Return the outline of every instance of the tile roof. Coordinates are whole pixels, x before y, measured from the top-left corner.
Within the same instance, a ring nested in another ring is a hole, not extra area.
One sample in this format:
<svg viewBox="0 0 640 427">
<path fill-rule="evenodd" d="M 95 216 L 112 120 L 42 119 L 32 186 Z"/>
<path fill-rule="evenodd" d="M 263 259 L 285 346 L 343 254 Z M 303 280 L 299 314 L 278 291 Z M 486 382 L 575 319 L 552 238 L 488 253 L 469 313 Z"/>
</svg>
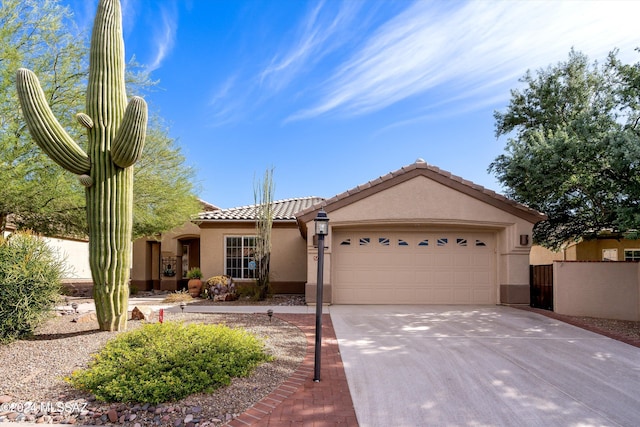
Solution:
<svg viewBox="0 0 640 427">
<path fill-rule="evenodd" d="M 256 221 L 256 204 L 226 209 L 222 209 L 200 213 L 194 220 L 196 222 L 222 221 Z M 300 198 L 293 198 L 274 201 L 274 221 L 296 221 L 295 213 L 306 209 L 318 203 L 322 202 L 323 198 L 317 197 L 304 197 Z"/>
</svg>

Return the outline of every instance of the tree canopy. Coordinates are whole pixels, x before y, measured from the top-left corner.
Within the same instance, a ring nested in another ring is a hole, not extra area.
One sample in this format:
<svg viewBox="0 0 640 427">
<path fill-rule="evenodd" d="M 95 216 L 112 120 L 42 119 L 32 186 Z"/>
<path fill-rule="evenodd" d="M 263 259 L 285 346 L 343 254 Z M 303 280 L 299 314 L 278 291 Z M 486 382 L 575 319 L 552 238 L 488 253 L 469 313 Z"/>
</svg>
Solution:
<svg viewBox="0 0 640 427">
<path fill-rule="evenodd" d="M 57 0 L 1 0 L 0 5 L 0 183 L 0 230 L 4 229 L 10 214 L 17 228 L 29 228 L 45 235 L 82 237 L 86 234 L 85 201 L 83 187 L 77 182 L 77 178 L 56 165 L 33 142 L 22 119 L 15 87 L 15 72 L 20 67 L 29 68 L 37 74 L 53 111 L 67 132 L 86 149 L 86 135 L 75 119 L 75 114 L 84 111 L 85 95 L 88 70 L 88 34 L 79 34 L 73 27 L 72 15 L 67 7 L 60 6 Z M 195 171 L 186 165 L 179 147 L 158 115 L 152 112 L 142 157 L 136 166 L 134 184 L 134 237 L 156 235 L 182 224 L 200 209 L 194 186 Z M 135 70 L 127 75 L 128 93 L 138 94 L 150 89 L 154 84 L 146 71 L 137 66 L 132 58 L 129 68 Z"/>
<path fill-rule="evenodd" d="M 528 71 L 521 80 L 525 87 L 511 91 L 511 100 L 505 112 L 494 112 L 496 136 L 508 136 L 505 153 L 497 157 L 489 168 L 504 186 L 507 196 L 547 215 L 548 219 L 534 226 L 534 242 L 556 250 L 568 241 L 592 238 L 605 231 L 622 236 L 635 237 L 640 221 L 640 64 L 624 65 L 617 59 L 617 51 L 611 52 L 605 64 L 591 63 L 586 55 L 572 50 L 567 60 L 533 73 Z"/>
</svg>

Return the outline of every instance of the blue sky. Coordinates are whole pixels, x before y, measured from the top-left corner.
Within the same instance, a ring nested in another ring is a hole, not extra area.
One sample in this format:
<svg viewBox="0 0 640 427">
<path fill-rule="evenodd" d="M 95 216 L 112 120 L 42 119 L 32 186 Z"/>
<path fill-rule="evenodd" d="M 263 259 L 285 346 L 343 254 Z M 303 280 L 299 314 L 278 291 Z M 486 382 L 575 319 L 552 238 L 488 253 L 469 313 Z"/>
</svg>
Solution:
<svg viewBox="0 0 640 427">
<path fill-rule="evenodd" d="M 146 96 L 150 109 L 159 113 L 169 124 L 171 136 L 179 141 L 189 164 L 197 168 L 201 198 L 222 208 L 252 204 L 254 183 L 269 168 L 274 168 L 275 199 L 308 196 L 330 197 L 420 159 L 500 193 L 500 184 L 486 170 L 494 158 L 502 153 L 506 140 L 495 138 L 493 111 L 506 109 L 511 92 L 527 69 L 535 70 L 566 59 L 572 46 L 593 59 L 603 59 L 612 48 L 620 49 L 619 57 L 626 62 L 640 62 L 637 18 L 640 14 L 640 1 L 442 1 L 312 0 L 122 0 L 126 54 L 152 70 L 152 77 L 160 81 L 158 88 Z M 80 28 L 91 27 L 97 1 L 62 0 L 73 12 Z"/>
</svg>

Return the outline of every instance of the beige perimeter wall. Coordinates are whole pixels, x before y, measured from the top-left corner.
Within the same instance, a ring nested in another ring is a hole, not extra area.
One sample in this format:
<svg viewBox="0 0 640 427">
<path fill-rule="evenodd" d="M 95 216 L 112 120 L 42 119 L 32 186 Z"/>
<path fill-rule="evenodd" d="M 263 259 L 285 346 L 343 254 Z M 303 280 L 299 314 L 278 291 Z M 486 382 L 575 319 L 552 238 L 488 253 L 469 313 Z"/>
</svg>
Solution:
<svg viewBox="0 0 640 427">
<path fill-rule="evenodd" d="M 553 272 L 554 276 L 554 311 L 560 314 L 601 318 L 640 321 L 640 264 L 635 262 L 554 262 Z"/>
</svg>

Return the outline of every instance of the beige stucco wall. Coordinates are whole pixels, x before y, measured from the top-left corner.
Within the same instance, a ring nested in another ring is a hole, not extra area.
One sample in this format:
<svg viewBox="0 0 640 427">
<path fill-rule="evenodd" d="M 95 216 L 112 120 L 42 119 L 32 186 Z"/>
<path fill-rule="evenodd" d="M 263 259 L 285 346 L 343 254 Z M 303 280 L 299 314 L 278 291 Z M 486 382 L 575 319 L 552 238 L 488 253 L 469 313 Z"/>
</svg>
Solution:
<svg viewBox="0 0 640 427">
<path fill-rule="evenodd" d="M 92 279 L 89 263 L 89 255 L 88 242 L 84 241 L 44 237 L 43 239 L 47 244 L 51 248 L 63 259 L 67 270 L 63 281 L 67 282 L 82 281 L 91 281 Z"/>
<path fill-rule="evenodd" d="M 556 252 L 543 247 L 538 245 L 533 245 L 531 249 L 530 256 L 530 265 L 546 265 L 551 264 L 555 261 L 562 261 L 566 259 L 565 250 L 561 250 Z"/>
<path fill-rule="evenodd" d="M 131 283 L 139 290 L 149 290 L 159 286 L 160 276 L 160 242 L 144 239 L 138 239 L 133 242 L 133 260 L 131 272 Z"/>
<path fill-rule="evenodd" d="M 182 246 L 181 239 L 198 239 L 200 234 L 200 228 L 196 225 L 190 222 L 186 223 L 162 235 L 158 245 L 150 244 L 156 240 L 144 238 L 138 239 L 133 242 L 133 261 L 131 273 L 131 282 L 139 289 L 150 289 L 154 286 L 162 289 L 173 290 L 178 289 L 178 282 L 182 277 L 181 259 L 182 255 Z M 168 277 L 158 274 L 161 269 L 160 263 L 162 257 L 175 257 L 175 264 L 173 267 L 176 271 L 176 276 Z M 200 255 L 198 251 L 194 256 L 198 259 Z M 198 262 L 194 261 L 189 264 L 198 264 Z"/>
<path fill-rule="evenodd" d="M 576 247 L 576 260 L 584 261 L 588 260 L 593 261 L 602 261 L 603 250 L 608 249 L 617 249 L 618 261 L 624 261 L 624 249 L 640 249 L 640 241 L 634 240 L 628 240 L 624 239 L 620 240 L 612 239 L 598 239 L 596 240 L 592 240 L 580 242 Z"/>
<path fill-rule="evenodd" d="M 533 224 L 514 215 L 434 181 L 422 176 L 418 176 L 414 178 L 335 210 L 329 208 L 330 232 L 326 243 L 324 285 L 331 287 L 331 270 L 332 236 L 338 227 L 364 227 L 378 225 L 397 225 L 421 227 L 444 227 L 452 229 L 474 229 L 496 233 L 498 258 L 496 292 L 504 296 L 497 299 L 503 302 L 520 303 L 528 303 L 529 295 L 529 255 L 530 245 L 520 246 L 519 235 L 526 234 L 531 238 Z M 317 265 L 313 258 L 317 256 L 317 250 L 313 246 L 314 223 L 310 220 L 306 225 L 310 235 L 307 244 L 307 299 L 315 300 Z M 504 298 L 513 298 L 505 302 Z"/>
<path fill-rule="evenodd" d="M 285 286 L 289 284 L 302 286 L 306 277 L 306 260 L 305 243 L 295 222 L 290 222 L 285 225 L 274 223 L 272 230 L 272 248 L 270 270 L 270 281 L 279 286 Z M 230 236 L 246 236 L 255 235 L 255 222 L 247 222 L 246 224 L 226 225 L 218 223 L 214 225 L 203 223 L 201 230 L 201 268 L 205 278 L 225 273 L 225 237 Z"/>
<path fill-rule="evenodd" d="M 603 250 L 608 249 L 617 249 L 617 261 L 624 261 L 624 249 L 640 249 L 640 241 L 623 239 L 619 240 L 615 239 L 597 239 L 595 240 L 582 241 L 578 243 L 572 243 L 557 252 L 554 252 L 537 245 L 533 246 L 531 251 L 530 260 L 532 265 L 539 265 L 550 264 L 556 261 L 602 261 L 603 254 Z"/>
<path fill-rule="evenodd" d="M 554 311 L 560 314 L 579 316 L 640 321 L 640 264 L 633 262 L 554 262 Z"/>
</svg>

